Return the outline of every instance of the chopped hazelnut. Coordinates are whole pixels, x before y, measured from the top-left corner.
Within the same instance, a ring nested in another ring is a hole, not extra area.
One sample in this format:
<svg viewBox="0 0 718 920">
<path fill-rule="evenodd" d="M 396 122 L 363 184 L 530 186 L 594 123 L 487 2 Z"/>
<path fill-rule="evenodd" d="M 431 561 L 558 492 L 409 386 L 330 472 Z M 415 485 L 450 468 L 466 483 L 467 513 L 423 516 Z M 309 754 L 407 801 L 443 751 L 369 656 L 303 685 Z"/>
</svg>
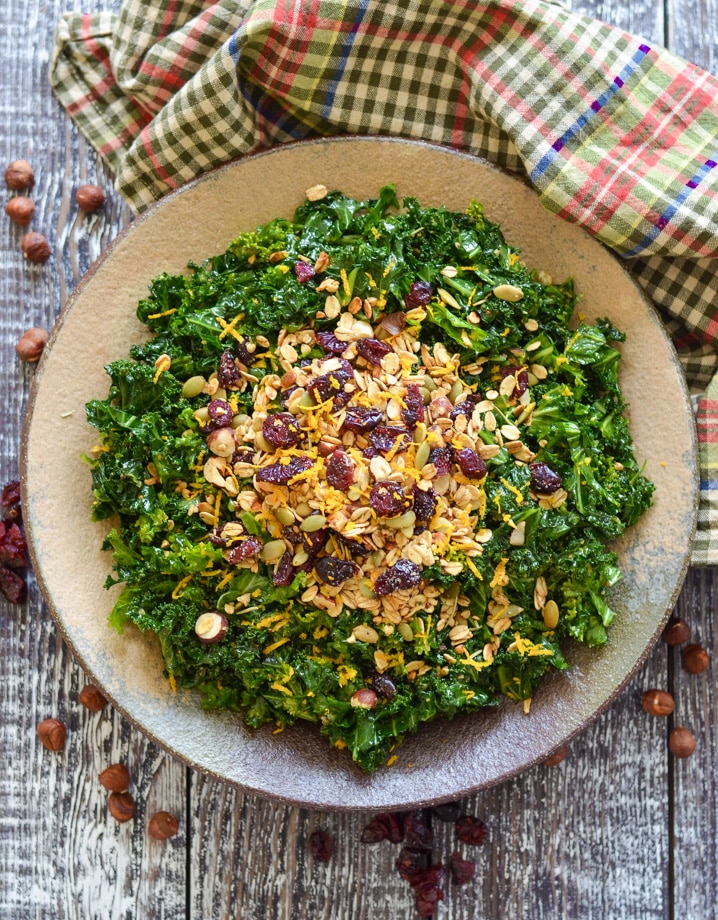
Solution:
<svg viewBox="0 0 718 920">
<path fill-rule="evenodd" d="M 206 644 L 211 644 L 216 643 L 222 640 L 227 632 L 228 624 L 227 618 L 222 614 L 216 611 L 200 614 L 195 624 L 195 632 L 200 641 Z"/>
</svg>

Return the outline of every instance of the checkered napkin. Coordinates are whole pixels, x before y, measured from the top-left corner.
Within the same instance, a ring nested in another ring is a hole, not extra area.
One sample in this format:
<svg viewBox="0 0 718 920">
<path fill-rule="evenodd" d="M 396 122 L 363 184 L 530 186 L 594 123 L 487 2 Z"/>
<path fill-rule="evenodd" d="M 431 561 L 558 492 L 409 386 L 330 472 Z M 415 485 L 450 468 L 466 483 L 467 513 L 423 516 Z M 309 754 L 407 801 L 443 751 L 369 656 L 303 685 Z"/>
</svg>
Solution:
<svg viewBox="0 0 718 920">
<path fill-rule="evenodd" d="M 119 14 L 65 15 L 58 26 L 50 80 L 59 99 L 117 177 L 117 187 L 136 211 L 210 168 L 238 156 L 296 139 L 337 134 L 382 134 L 425 139 L 468 151 L 528 176 L 547 209 L 581 225 L 627 260 L 641 285 L 659 309 L 676 343 L 690 385 L 696 394 L 701 460 L 701 511 L 692 560 L 699 565 L 718 562 L 718 362 L 718 79 L 651 43 L 550 2 L 531 0 L 255 0 L 125 0 Z"/>
</svg>

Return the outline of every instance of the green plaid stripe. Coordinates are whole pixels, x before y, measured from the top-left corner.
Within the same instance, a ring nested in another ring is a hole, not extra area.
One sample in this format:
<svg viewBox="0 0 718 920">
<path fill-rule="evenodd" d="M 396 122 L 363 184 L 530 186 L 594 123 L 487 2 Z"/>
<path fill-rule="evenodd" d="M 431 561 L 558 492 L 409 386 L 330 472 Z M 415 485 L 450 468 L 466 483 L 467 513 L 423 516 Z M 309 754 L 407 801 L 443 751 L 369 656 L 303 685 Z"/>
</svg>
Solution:
<svg viewBox="0 0 718 920">
<path fill-rule="evenodd" d="M 117 176 L 117 186 L 136 211 L 215 165 L 259 149 L 305 137 L 338 133 L 387 134 L 434 141 L 472 152 L 530 178 L 546 208 L 584 226 L 606 244 L 627 257 L 637 279 L 664 316 L 693 390 L 704 388 L 718 369 L 718 284 L 715 270 L 718 236 L 718 79 L 663 50 L 553 3 L 530 0 L 229 0 L 212 4 L 187 0 L 125 0 L 118 16 L 64 16 L 59 25 L 50 79 L 59 99 Z M 718 383 L 714 381 L 698 408 L 703 470 L 701 522 L 695 560 L 718 563 L 718 471 L 710 466 L 718 439 Z"/>
</svg>

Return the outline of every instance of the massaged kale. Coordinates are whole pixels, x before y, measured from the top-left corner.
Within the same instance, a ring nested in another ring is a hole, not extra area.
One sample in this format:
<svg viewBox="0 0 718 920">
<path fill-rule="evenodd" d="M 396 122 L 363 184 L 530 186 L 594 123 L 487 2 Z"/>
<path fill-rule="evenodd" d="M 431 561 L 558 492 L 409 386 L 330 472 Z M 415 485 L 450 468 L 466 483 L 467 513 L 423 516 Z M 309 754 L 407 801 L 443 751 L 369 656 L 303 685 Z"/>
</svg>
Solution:
<svg viewBox="0 0 718 920">
<path fill-rule="evenodd" d="M 368 773 L 397 758 L 392 749 L 422 722 L 495 705 L 502 696 L 527 704 L 546 671 L 567 668 L 564 639 L 602 646 L 613 616 L 609 590 L 621 577 L 611 544 L 649 507 L 653 488 L 635 461 L 619 383 L 621 333 L 607 321 L 569 325 L 577 302 L 573 286 L 530 271 L 476 202 L 463 214 L 398 200 L 390 185 L 375 200 L 357 201 L 335 191 L 301 205 L 292 221 L 279 219 L 237 237 L 226 252 L 191 267 L 187 275 L 159 275 L 137 309 L 152 338 L 106 368 L 111 380 L 108 398 L 87 404 L 88 420 L 101 434 L 91 458 L 95 520 L 113 519 L 104 547 L 113 553 L 114 571 L 107 585 L 123 585 L 110 620 L 120 632 L 128 622 L 157 636 L 171 685 L 199 690 L 204 707 L 237 710 L 249 726 L 312 721 Z"/>
</svg>

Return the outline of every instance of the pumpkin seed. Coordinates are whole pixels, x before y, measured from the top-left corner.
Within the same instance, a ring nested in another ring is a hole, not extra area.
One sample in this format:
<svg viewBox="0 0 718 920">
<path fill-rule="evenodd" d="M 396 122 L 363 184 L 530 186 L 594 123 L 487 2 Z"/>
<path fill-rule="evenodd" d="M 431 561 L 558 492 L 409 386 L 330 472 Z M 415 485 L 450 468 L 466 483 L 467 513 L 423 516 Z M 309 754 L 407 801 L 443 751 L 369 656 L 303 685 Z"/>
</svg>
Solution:
<svg viewBox="0 0 718 920">
<path fill-rule="evenodd" d="M 262 560 L 266 563 L 277 562 L 283 555 L 286 550 L 286 546 L 283 540 L 274 540 L 265 544 L 260 555 Z"/>
<path fill-rule="evenodd" d="M 197 375 L 187 379 L 182 386 L 182 396 L 187 399 L 193 398 L 199 395 L 203 390 L 207 383 L 206 379 L 201 375 Z"/>
<path fill-rule="evenodd" d="M 300 526 L 300 530 L 306 533 L 314 533 L 322 528 L 326 525 L 327 521 L 325 516 L 321 514 L 311 514 L 304 519 Z"/>
</svg>

